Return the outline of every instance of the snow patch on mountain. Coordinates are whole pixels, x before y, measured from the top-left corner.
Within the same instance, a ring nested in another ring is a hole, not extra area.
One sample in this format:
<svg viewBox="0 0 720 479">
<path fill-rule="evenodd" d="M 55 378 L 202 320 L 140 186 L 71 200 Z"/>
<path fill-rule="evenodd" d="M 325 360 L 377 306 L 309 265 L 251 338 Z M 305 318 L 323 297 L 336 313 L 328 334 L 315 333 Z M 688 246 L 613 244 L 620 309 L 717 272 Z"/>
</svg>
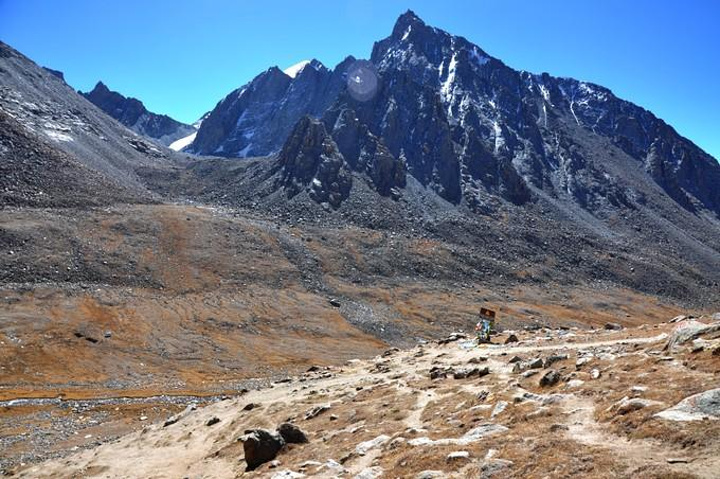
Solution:
<svg viewBox="0 0 720 479">
<path fill-rule="evenodd" d="M 296 77 L 307 65 L 311 64 L 311 60 L 304 60 L 297 63 L 283 70 L 283 74 L 284 73 L 292 78 L 296 78 Z"/>
<path fill-rule="evenodd" d="M 45 134 L 53 140 L 55 141 L 64 142 L 71 142 L 75 140 L 70 136 L 66 134 L 53 130 L 45 130 Z"/>
<path fill-rule="evenodd" d="M 490 61 L 490 58 L 486 56 L 481 54 L 478 50 L 478 48 L 474 46 L 470 53 L 471 54 L 471 58 L 476 62 L 478 66 L 482 66 L 486 64 Z"/>
<path fill-rule="evenodd" d="M 169 145 L 169 148 L 175 151 L 181 151 L 192 143 L 195 139 L 197 135 L 197 130 L 191 134 L 175 141 Z"/>
</svg>

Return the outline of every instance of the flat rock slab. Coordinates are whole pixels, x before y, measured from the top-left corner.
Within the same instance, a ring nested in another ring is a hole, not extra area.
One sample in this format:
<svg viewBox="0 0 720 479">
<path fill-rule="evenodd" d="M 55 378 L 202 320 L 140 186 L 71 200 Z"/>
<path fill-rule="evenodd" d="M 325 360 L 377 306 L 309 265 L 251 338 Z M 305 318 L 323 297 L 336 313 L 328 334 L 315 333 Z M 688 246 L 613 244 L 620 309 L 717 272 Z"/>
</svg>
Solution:
<svg viewBox="0 0 720 479">
<path fill-rule="evenodd" d="M 445 446 L 449 445 L 464 446 L 481 440 L 485 437 L 507 431 L 507 427 L 501 425 L 490 423 L 486 423 L 475 428 L 469 431 L 459 438 L 443 438 L 435 440 L 426 437 L 422 437 L 410 440 L 408 444 L 412 446 Z"/>
<path fill-rule="evenodd" d="M 655 415 L 665 420 L 680 421 L 720 420 L 720 387 L 700 393 L 686 398 L 676 405 Z"/>
</svg>

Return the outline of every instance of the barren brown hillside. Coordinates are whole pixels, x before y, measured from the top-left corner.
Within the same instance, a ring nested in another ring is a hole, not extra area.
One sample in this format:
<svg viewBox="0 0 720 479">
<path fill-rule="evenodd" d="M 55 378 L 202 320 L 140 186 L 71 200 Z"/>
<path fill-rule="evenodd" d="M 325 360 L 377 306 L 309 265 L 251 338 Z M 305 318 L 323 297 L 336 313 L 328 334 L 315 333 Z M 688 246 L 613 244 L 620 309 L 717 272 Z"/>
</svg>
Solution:
<svg viewBox="0 0 720 479">
<path fill-rule="evenodd" d="M 470 253 L 453 244 L 422 237 L 355 227 L 319 228 L 285 225 L 227 210 L 189 205 L 150 205 L 78 210 L 8 209 L 2 214 L 2 319 L 0 361 L 0 398 L 3 402 L 3 464 L 34 460 L 101 442 L 141 426 L 138 416 L 156 419 L 184 407 L 198 395 L 205 401 L 261 386 L 314 366 L 336 365 L 352 358 L 370 357 L 392 345 L 407 347 L 454 330 L 471 330 L 481 304 L 499 310 L 501 328 L 522 328 L 530 325 L 599 328 L 609 321 L 631 326 L 662 321 L 684 310 L 683 305 L 603 284 L 561 286 L 524 280 L 526 272 L 516 270 L 513 277 L 478 276 L 463 256 Z M 28 399 L 10 408 L 9 400 Z M 91 402 L 106 397 L 102 405 Z"/>
</svg>

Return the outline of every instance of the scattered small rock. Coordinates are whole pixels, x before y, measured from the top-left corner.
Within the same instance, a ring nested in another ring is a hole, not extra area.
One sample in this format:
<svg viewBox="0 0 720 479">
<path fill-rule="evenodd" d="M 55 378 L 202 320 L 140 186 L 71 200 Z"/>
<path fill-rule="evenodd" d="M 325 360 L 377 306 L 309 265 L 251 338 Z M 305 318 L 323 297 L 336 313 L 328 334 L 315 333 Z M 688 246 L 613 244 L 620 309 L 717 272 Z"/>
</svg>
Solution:
<svg viewBox="0 0 720 479">
<path fill-rule="evenodd" d="M 489 374 L 489 367 L 482 368 L 476 368 L 456 370 L 453 373 L 453 378 L 457 380 L 460 379 L 466 379 L 474 377 L 482 377 Z"/>
<path fill-rule="evenodd" d="M 451 334 L 445 338 L 441 339 L 437 341 L 437 344 L 441 345 L 446 344 L 464 339 L 467 339 L 467 335 L 463 333 L 457 333 L 457 332 Z"/>
<path fill-rule="evenodd" d="M 433 380 L 442 378 L 446 378 L 449 375 L 454 375 L 455 371 L 451 368 L 434 366 L 429 370 L 430 379 Z"/>
<path fill-rule="evenodd" d="M 527 369 L 539 369 L 543 367 L 543 362 L 541 358 L 536 358 L 536 359 L 529 362 L 527 366 Z"/>
<path fill-rule="evenodd" d="M 508 468 L 512 467 L 513 463 L 512 461 L 500 459 L 490 459 L 492 460 L 485 461 L 481 467 L 479 479 L 486 479 L 497 478 L 500 474 L 504 474 L 503 471 Z"/>
<path fill-rule="evenodd" d="M 471 358 L 468 362 L 468 364 L 479 364 L 487 361 L 488 359 L 488 357 L 484 356 L 478 356 Z"/>
<path fill-rule="evenodd" d="M 206 424 L 207 427 L 212 426 L 221 422 L 220 418 L 216 417 L 218 416 L 214 416 L 208 420 Z"/>
<path fill-rule="evenodd" d="M 544 374 L 540 379 L 539 384 L 542 387 L 548 387 L 552 386 L 556 384 L 560 381 L 560 374 L 554 370 L 550 370 Z"/>
<path fill-rule="evenodd" d="M 415 476 L 415 479 L 443 479 L 448 476 L 442 471 L 434 470 L 426 470 L 422 471 Z"/>
<path fill-rule="evenodd" d="M 282 423 L 277 429 L 277 433 L 282 437 L 285 443 L 292 444 L 304 444 L 309 442 L 307 437 L 305 433 L 298 427 L 290 423 Z"/>
<path fill-rule="evenodd" d="M 385 471 L 379 466 L 375 466 L 364 469 L 354 476 L 354 479 L 375 479 L 381 477 Z"/>
<path fill-rule="evenodd" d="M 191 403 L 181 412 L 169 418 L 164 422 L 163 427 L 167 427 L 176 423 L 184 418 L 197 408 L 197 406 L 195 403 Z"/>
<path fill-rule="evenodd" d="M 638 398 L 631 398 L 625 397 L 613 405 L 609 409 L 614 411 L 620 415 L 624 415 L 644 408 L 650 406 L 661 404 L 660 402 L 646 399 Z"/>
<path fill-rule="evenodd" d="M 305 413 L 305 417 L 304 415 L 305 420 L 309 420 L 314 418 L 325 412 L 331 408 L 331 406 L 327 404 L 323 405 L 319 405 L 314 407 Z"/>
<path fill-rule="evenodd" d="M 623 326 L 618 323 L 609 322 L 604 325 L 604 329 L 607 330 L 612 330 L 616 331 L 624 329 L 623 328 Z"/>
<path fill-rule="evenodd" d="M 579 379 L 573 379 L 567 382 L 567 387 L 570 388 L 576 388 L 582 386 L 584 383 L 584 381 Z"/>
<path fill-rule="evenodd" d="M 276 473 L 271 476 L 271 479 L 298 479 L 306 477 L 305 474 L 299 473 L 289 470 L 284 470 Z"/>
<path fill-rule="evenodd" d="M 544 367 L 547 368 L 549 367 L 556 362 L 563 361 L 561 360 L 566 360 L 569 358 L 568 354 L 558 354 L 556 355 L 552 355 L 545 359 L 544 363 Z"/>
<path fill-rule="evenodd" d="M 501 413 L 507 408 L 508 404 L 508 402 L 504 401 L 498 401 L 491 413 L 491 418 L 495 417 Z"/>
<path fill-rule="evenodd" d="M 505 344 L 517 343 L 519 341 L 518 337 L 514 334 L 510 334 L 505 341 Z"/>
<path fill-rule="evenodd" d="M 370 450 L 383 445 L 389 441 L 390 437 L 386 435 L 380 435 L 373 439 L 368 441 L 363 442 L 357 445 L 355 449 L 355 453 L 360 456 L 364 456 Z"/>
<path fill-rule="evenodd" d="M 575 364 L 576 370 L 580 370 L 583 366 L 591 361 L 591 357 L 583 357 L 577 359 Z"/>
<path fill-rule="evenodd" d="M 470 456 L 469 452 L 467 451 L 455 451 L 448 454 L 447 459 L 448 462 L 452 462 L 462 460 L 469 460 Z"/>
</svg>

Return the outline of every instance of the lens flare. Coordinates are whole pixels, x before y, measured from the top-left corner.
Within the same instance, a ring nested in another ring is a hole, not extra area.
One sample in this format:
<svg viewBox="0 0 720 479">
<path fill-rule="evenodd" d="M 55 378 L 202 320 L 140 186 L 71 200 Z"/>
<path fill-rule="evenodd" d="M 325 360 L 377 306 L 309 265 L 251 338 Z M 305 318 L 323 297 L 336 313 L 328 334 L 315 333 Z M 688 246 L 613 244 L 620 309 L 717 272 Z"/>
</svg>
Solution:
<svg viewBox="0 0 720 479">
<path fill-rule="evenodd" d="M 378 86 L 378 81 L 377 72 L 372 62 L 361 60 L 356 62 L 348 69 L 347 78 L 347 87 L 350 94 L 355 100 L 364 102 L 373 98 L 377 92 Z"/>
</svg>

